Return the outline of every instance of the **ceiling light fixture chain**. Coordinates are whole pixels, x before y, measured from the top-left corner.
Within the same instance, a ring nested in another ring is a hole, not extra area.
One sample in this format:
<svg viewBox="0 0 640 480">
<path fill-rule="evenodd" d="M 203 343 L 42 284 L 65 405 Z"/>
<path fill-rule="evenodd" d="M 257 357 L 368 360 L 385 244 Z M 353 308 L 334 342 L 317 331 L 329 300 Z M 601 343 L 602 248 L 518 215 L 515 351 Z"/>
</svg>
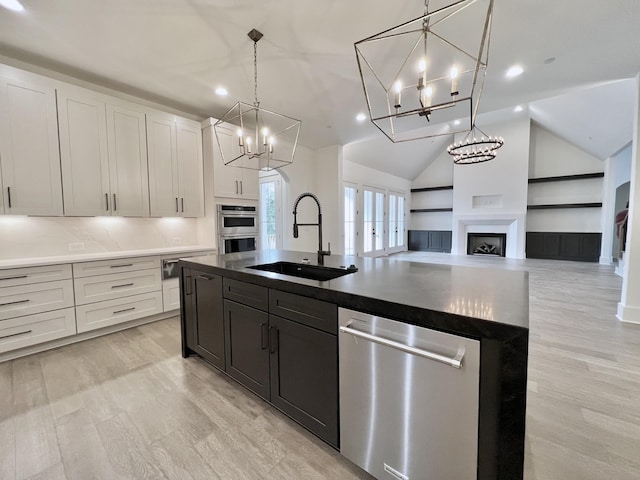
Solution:
<svg viewBox="0 0 640 480">
<path fill-rule="evenodd" d="M 294 157 L 301 125 L 301 121 L 288 116 L 261 108 L 258 98 L 258 66 L 257 43 L 264 35 L 254 28 L 247 35 L 253 41 L 254 51 L 254 101 L 253 106 L 239 101 L 219 119 L 214 123 L 214 130 L 224 164 L 244 168 L 258 170 L 273 170 L 291 164 Z M 237 134 L 237 142 L 232 141 L 235 129 Z"/>
</svg>

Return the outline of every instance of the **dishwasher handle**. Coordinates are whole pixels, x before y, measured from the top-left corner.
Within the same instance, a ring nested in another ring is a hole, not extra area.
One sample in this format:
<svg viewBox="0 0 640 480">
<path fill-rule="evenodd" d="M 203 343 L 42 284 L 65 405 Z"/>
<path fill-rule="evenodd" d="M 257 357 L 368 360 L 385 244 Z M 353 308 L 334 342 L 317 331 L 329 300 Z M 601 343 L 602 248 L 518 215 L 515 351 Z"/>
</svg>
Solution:
<svg viewBox="0 0 640 480">
<path fill-rule="evenodd" d="M 351 328 L 350 328 L 351 323 L 339 328 L 341 332 L 376 343 L 408 353 L 445 364 L 458 369 L 462 368 L 462 362 L 465 352 L 464 346 L 460 346 L 456 355 L 452 358 L 432 352 L 380 337 Z"/>
</svg>

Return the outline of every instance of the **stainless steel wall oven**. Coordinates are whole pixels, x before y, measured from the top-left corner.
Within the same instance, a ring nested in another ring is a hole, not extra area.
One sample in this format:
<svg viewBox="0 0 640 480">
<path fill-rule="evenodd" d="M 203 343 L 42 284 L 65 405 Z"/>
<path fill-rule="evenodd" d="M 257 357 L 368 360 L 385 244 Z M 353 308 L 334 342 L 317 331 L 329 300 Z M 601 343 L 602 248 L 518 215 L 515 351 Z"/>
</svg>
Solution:
<svg viewBox="0 0 640 480">
<path fill-rule="evenodd" d="M 218 220 L 217 226 L 218 232 L 218 246 L 221 254 L 257 250 L 259 228 L 257 207 L 240 205 L 217 204 Z"/>
</svg>

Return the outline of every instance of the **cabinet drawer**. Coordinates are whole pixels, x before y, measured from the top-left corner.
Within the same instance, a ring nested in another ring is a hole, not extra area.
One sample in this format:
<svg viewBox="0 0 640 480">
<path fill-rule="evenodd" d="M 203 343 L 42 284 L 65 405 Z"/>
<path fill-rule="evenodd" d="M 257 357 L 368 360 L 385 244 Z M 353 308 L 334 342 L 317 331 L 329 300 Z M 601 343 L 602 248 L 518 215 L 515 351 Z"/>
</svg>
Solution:
<svg viewBox="0 0 640 480">
<path fill-rule="evenodd" d="M 34 284 L 0 288 L 0 320 L 21 316 L 72 307 L 74 303 L 73 290 L 73 284 L 72 280 L 61 280 L 57 281 Z"/>
<path fill-rule="evenodd" d="M 161 279 L 160 268 L 150 270 L 146 270 L 74 279 L 76 305 L 81 305 L 128 296 L 156 291 L 161 291 Z"/>
<path fill-rule="evenodd" d="M 338 313 L 337 306 L 334 304 L 298 295 L 271 289 L 269 292 L 269 312 L 275 315 L 336 335 L 338 327 L 337 322 Z"/>
<path fill-rule="evenodd" d="M 54 265 L 31 267 L 19 268 L 0 270 L 0 287 L 31 284 L 50 281 L 63 280 L 72 278 L 71 264 L 63 264 L 61 265 Z"/>
<path fill-rule="evenodd" d="M 25 316 L 8 320 L 0 321 L 0 353 L 1 353 L 76 334 L 75 312 L 73 308 L 67 308 L 65 309 Z"/>
<path fill-rule="evenodd" d="M 73 263 L 73 274 L 74 278 L 78 278 L 96 275 L 110 274 L 157 268 L 161 267 L 160 256 L 149 256 L 147 257 L 142 257 L 115 259 L 89 262 Z"/>
<path fill-rule="evenodd" d="M 223 283 L 223 294 L 224 298 L 230 299 L 242 304 L 247 305 L 260 310 L 267 311 L 268 307 L 268 289 L 265 287 L 231 279 L 224 278 Z"/>
<path fill-rule="evenodd" d="M 180 308 L 180 287 L 178 278 L 171 279 L 163 280 L 162 284 L 163 302 L 163 311 L 165 312 L 178 309 Z"/>
<path fill-rule="evenodd" d="M 79 333 L 97 329 L 133 320 L 160 313 L 162 313 L 162 293 L 161 291 L 138 295 L 112 300 L 105 301 L 76 307 L 77 327 Z"/>
</svg>

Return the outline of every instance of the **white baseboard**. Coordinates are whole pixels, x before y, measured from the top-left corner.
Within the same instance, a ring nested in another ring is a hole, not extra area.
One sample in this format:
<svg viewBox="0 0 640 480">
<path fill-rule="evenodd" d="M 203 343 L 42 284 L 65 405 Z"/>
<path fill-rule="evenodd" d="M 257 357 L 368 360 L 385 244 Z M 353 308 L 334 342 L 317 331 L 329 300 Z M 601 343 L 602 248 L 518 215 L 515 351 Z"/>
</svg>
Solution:
<svg viewBox="0 0 640 480">
<path fill-rule="evenodd" d="M 621 321 L 625 323 L 629 323 L 636 324 L 640 325 L 640 307 L 634 307 L 618 303 L 617 314 L 617 318 Z"/>
<path fill-rule="evenodd" d="M 614 260 L 610 257 L 601 256 L 599 259 L 599 263 L 603 265 L 612 265 L 613 261 Z"/>
</svg>

